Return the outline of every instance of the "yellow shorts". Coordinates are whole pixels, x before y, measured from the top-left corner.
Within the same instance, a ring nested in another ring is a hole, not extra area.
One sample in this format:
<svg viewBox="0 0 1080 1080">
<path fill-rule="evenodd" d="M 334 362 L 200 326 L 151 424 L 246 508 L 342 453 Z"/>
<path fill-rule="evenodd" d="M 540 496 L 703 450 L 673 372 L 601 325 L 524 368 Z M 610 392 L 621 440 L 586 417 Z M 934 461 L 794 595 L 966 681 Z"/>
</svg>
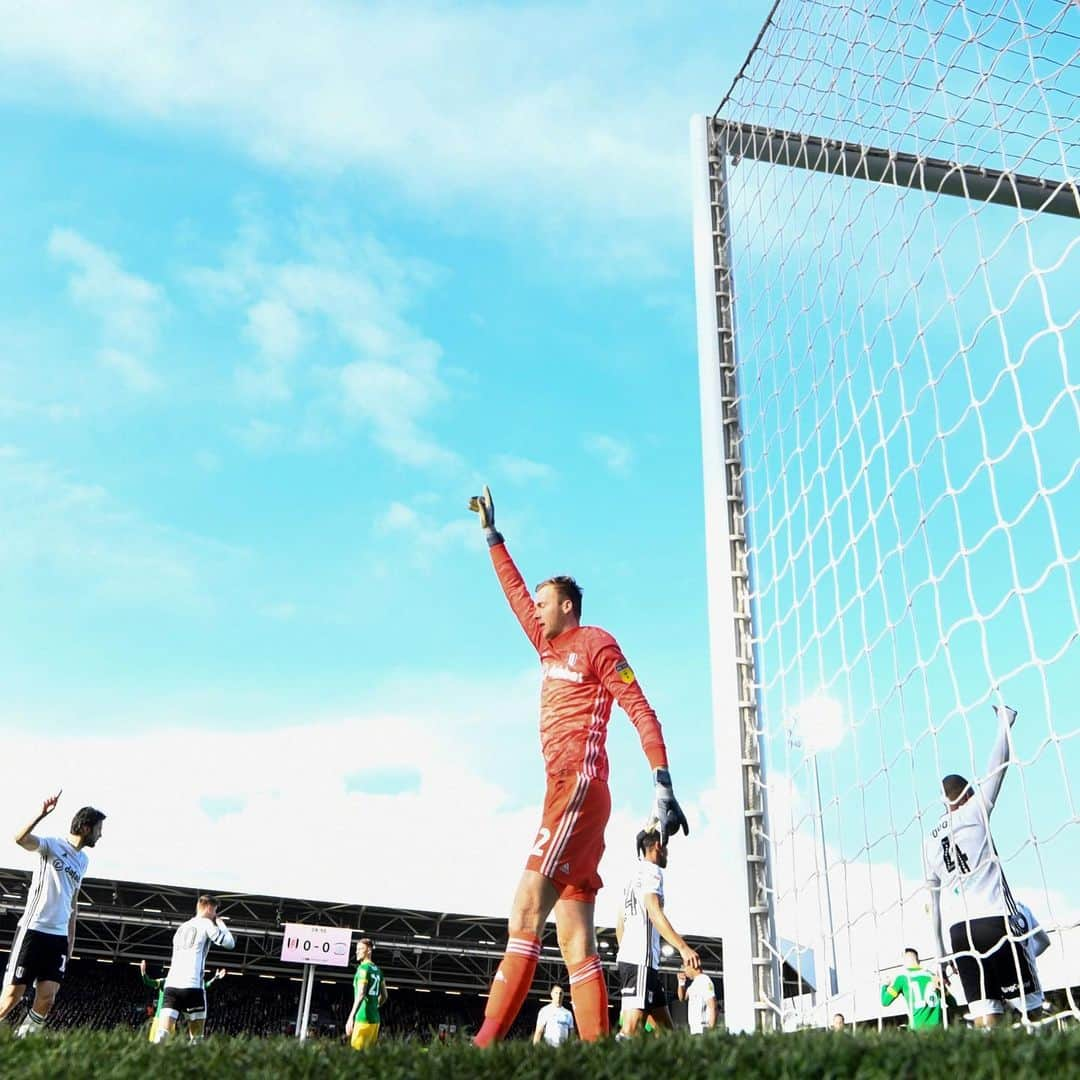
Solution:
<svg viewBox="0 0 1080 1080">
<path fill-rule="evenodd" d="M 361 1051 L 374 1046 L 379 1035 L 380 1024 L 374 1023 L 355 1022 L 351 1039 L 351 1045 L 354 1050 Z"/>
</svg>

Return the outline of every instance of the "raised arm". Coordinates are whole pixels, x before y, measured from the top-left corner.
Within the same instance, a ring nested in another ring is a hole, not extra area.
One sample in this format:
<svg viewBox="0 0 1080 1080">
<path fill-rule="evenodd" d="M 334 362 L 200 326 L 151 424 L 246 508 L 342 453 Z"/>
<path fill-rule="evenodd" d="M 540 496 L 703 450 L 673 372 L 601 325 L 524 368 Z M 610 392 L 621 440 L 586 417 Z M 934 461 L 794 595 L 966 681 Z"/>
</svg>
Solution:
<svg viewBox="0 0 1080 1080">
<path fill-rule="evenodd" d="M 234 949 L 236 944 L 235 938 L 231 932 L 227 927 L 222 916 L 218 915 L 211 920 L 213 924 L 213 929 L 209 935 L 212 943 L 228 950 Z"/>
<path fill-rule="evenodd" d="M 993 706 L 998 724 L 996 740 L 987 766 L 985 778 L 979 783 L 979 790 L 988 814 L 992 810 L 1001 789 L 1010 757 L 1010 730 L 1017 716 L 1016 710 L 1006 706 Z"/>
<path fill-rule="evenodd" d="M 33 833 L 34 828 L 55 809 L 62 792 L 58 791 L 56 795 L 46 798 L 43 802 L 41 811 L 37 816 L 15 835 L 15 843 L 25 850 L 36 854 L 40 849 L 40 838 Z"/>
<path fill-rule="evenodd" d="M 538 652 L 542 649 L 543 635 L 539 622 L 536 616 L 533 598 L 523 578 L 506 549 L 503 536 L 495 527 L 495 510 L 490 488 L 485 485 L 482 495 L 470 498 L 469 509 L 478 515 L 498 578 L 511 608 L 529 639 Z"/>
<path fill-rule="evenodd" d="M 500 534 L 498 542 L 489 548 L 492 562 L 501 586 L 513 612 L 533 646 L 539 653 L 543 643 L 543 636 L 540 624 L 536 616 L 534 600 L 521 574 L 506 548 L 505 543 Z"/>
</svg>

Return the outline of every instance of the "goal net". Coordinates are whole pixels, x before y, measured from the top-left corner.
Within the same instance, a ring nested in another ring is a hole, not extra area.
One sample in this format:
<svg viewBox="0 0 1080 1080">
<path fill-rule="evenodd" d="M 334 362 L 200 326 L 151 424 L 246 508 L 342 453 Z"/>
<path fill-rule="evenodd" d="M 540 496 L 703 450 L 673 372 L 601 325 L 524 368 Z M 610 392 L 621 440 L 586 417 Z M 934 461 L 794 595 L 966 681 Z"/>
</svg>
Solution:
<svg viewBox="0 0 1080 1080">
<path fill-rule="evenodd" d="M 1067 0 L 780 0 L 716 116 L 701 123 L 697 252 L 713 653 L 721 782 L 740 790 L 744 803 L 748 920 L 731 938 L 748 933 L 757 1026 L 821 1024 L 837 1011 L 860 1022 L 904 1011 L 881 1006 L 880 989 L 901 968 L 905 946 L 936 956 L 923 859 L 924 838 L 943 813 L 940 778 L 952 772 L 981 781 L 997 733 L 994 704 L 1013 705 L 1012 758 L 991 822 L 998 857 L 1014 896 L 1028 905 L 1052 939 L 1038 966 L 1045 988 L 1080 985 L 1080 302 L 1080 8 Z M 734 1014 L 745 991 L 734 946 L 725 1006 Z"/>
</svg>

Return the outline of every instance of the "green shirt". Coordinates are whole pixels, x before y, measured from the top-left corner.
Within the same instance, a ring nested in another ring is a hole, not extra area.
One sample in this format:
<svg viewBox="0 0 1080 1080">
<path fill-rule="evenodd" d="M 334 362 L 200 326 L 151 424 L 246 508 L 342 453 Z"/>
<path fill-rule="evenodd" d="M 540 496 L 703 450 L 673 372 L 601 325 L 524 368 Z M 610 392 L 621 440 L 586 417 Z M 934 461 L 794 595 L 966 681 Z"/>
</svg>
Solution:
<svg viewBox="0 0 1080 1080">
<path fill-rule="evenodd" d="M 361 992 L 361 984 L 366 982 L 363 992 L 363 996 L 358 1004 L 353 1022 L 376 1024 L 380 1023 L 379 1000 L 382 988 L 382 972 L 372 961 L 365 961 L 358 965 L 354 978 L 354 994 Z"/>
<path fill-rule="evenodd" d="M 919 1030 L 941 1026 L 943 1017 L 941 992 L 934 985 L 934 974 L 920 967 L 907 969 L 896 977 L 890 985 L 882 988 L 881 999 L 883 1005 L 890 1005 L 898 996 L 903 995 L 908 1011 L 911 1030 Z"/>
</svg>

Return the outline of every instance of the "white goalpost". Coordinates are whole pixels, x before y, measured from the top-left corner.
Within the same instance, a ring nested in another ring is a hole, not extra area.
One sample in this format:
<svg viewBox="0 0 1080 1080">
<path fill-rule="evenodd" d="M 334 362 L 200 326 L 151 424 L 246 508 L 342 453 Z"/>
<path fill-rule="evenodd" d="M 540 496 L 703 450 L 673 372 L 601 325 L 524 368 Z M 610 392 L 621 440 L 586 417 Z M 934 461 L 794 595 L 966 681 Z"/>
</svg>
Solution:
<svg viewBox="0 0 1080 1080">
<path fill-rule="evenodd" d="M 779 0 L 716 115 L 693 120 L 694 231 L 715 743 L 718 778 L 739 850 L 729 880 L 745 899 L 746 918 L 724 928 L 724 1016 L 733 1031 L 823 1024 L 835 1011 L 862 1022 L 881 1015 L 880 986 L 908 946 L 935 958 L 923 859 L 924 838 L 942 814 L 941 777 L 951 773 L 982 781 L 997 731 L 994 704 L 1018 709 L 1008 770 L 991 823 L 996 855 L 1013 894 L 1032 909 L 1052 943 L 1039 962 L 1043 985 L 1076 1011 L 1069 989 L 1080 982 L 1080 290 L 1080 5 L 1056 0 Z"/>
</svg>

